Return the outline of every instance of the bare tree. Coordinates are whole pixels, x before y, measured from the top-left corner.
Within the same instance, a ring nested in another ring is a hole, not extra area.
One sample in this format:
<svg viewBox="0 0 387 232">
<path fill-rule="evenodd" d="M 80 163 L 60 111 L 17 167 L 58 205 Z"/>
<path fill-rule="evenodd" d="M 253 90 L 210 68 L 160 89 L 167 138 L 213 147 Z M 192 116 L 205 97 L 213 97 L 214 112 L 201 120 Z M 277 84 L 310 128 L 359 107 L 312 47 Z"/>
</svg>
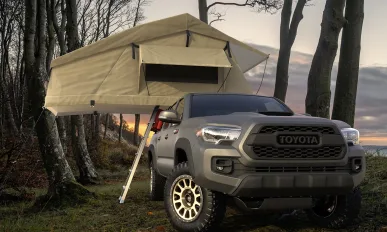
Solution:
<svg viewBox="0 0 387 232">
<path fill-rule="evenodd" d="M 339 34 L 345 22 L 343 14 L 345 4 L 345 0 L 327 0 L 324 11 L 322 20 L 320 37 L 316 51 L 313 58 L 308 78 L 308 86 L 306 100 L 305 99 L 306 112 L 314 116 L 329 118 L 331 93 L 330 88 L 331 76 L 331 72 L 334 60 L 335 59 L 338 47 L 338 40 Z"/>
<path fill-rule="evenodd" d="M 270 13 L 274 13 L 281 9 L 283 0 L 247 0 L 232 2 L 224 2 L 216 1 L 209 5 L 207 4 L 207 0 L 198 0 L 199 12 L 200 20 L 208 24 L 209 24 L 208 20 L 208 16 L 211 12 L 210 9 L 213 8 L 218 5 L 239 6 L 247 6 L 253 8 L 258 12 L 264 11 Z M 219 14 L 221 13 L 212 12 L 212 15 L 216 16 L 217 18 L 216 20 L 209 22 L 212 23 L 216 21 L 220 21 L 224 20 L 221 18 L 225 15 Z"/>
<path fill-rule="evenodd" d="M 80 44 L 83 46 L 92 43 L 108 36 L 111 34 L 124 29 L 130 28 L 135 22 L 139 22 L 145 19 L 144 14 L 143 7 L 150 3 L 150 0 L 92 0 L 84 1 L 78 0 L 77 6 L 80 9 L 78 14 L 79 18 L 78 23 L 80 30 Z"/>
<path fill-rule="evenodd" d="M 19 134 L 19 130 L 17 124 L 15 120 L 15 115 L 18 115 L 18 107 L 16 106 L 17 98 L 15 88 L 16 75 L 12 72 L 11 67 L 11 61 L 12 51 L 10 51 L 14 39 L 13 38 L 15 35 L 14 31 L 18 29 L 20 34 L 19 28 L 17 28 L 20 24 L 18 21 L 23 12 L 22 3 L 20 0 L 13 1 L 1 1 L 0 4 L 0 89 L 3 98 L 4 112 L 6 116 L 6 121 L 8 129 L 11 134 L 15 135 Z M 21 53 L 20 47 L 19 46 L 18 51 L 19 58 Z M 16 62 L 20 65 L 20 58 Z M 22 120 L 19 117 L 20 125 Z"/>
<path fill-rule="evenodd" d="M 45 94 L 45 88 L 44 84 L 46 77 L 45 55 L 46 51 L 45 39 L 46 19 L 46 7 L 45 0 L 25 0 L 25 34 L 24 38 L 25 64 L 25 70 L 28 81 L 29 97 L 36 126 L 35 128 L 37 133 L 42 157 L 49 181 L 49 186 L 47 194 L 43 199 L 49 199 L 51 203 L 61 203 L 63 199 L 70 200 L 74 194 L 86 194 L 88 191 L 81 186 L 75 183 L 75 179 L 70 167 L 64 155 L 60 141 L 54 115 L 49 110 L 41 110 L 44 104 Z M 37 204 L 44 204 L 48 202 L 37 201 Z"/>
<path fill-rule="evenodd" d="M 344 26 L 342 36 L 338 72 L 336 83 L 334 102 L 333 106 L 332 119 L 335 119 L 343 121 L 347 123 L 353 127 L 354 125 L 355 110 L 359 69 L 359 65 L 361 46 L 362 29 L 364 17 L 364 0 L 347 0 L 345 11 L 345 17 L 347 22 Z"/>
<path fill-rule="evenodd" d="M 67 19 L 66 14 L 65 4 L 65 0 L 50 0 L 51 4 L 50 3 L 50 8 L 51 8 L 50 12 L 52 15 L 53 24 L 57 37 L 58 43 L 60 50 L 60 55 L 64 55 L 66 53 L 67 49 L 65 39 L 66 19 Z M 60 20 L 60 25 L 59 22 L 59 18 Z"/>
<path fill-rule="evenodd" d="M 105 140 L 107 133 L 107 131 L 109 127 L 109 118 L 110 116 L 107 112 L 105 120 L 105 128 L 103 137 Z"/>
<path fill-rule="evenodd" d="M 124 115 L 120 114 L 120 118 L 119 131 L 119 140 L 120 144 L 122 140 L 122 136 L 123 122 L 123 116 Z"/>
<path fill-rule="evenodd" d="M 79 182 L 83 184 L 95 183 L 95 181 L 99 179 L 97 172 L 91 160 L 87 147 L 83 118 L 83 115 L 71 115 L 72 131 L 72 139 L 73 153 L 76 158 L 77 164 L 80 174 Z M 78 30 L 77 15 L 77 11 L 76 0 L 66 0 L 66 10 L 67 22 L 66 26 L 67 42 L 68 52 L 74 51 L 80 47 L 79 41 Z"/>
<path fill-rule="evenodd" d="M 49 33 L 48 31 L 49 39 L 51 33 L 55 32 L 59 48 L 60 55 L 64 55 L 67 49 L 65 41 L 65 31 L 66 21 L 65 0 L 47 0 L 47 11 L 48 27 Z M 67 137 L 66 122 L 63 116 L 61 116 L 56 119 L 59 132 L 60 139 L 62 144 L 64 153 L 67 154 Z M 50 63 L 53 56 L 52 54 L 51 59 L 47 58 Z M 47 65 L 49 69 L 49 64 L 47 64 Z M 60 23 L 58 22 L 60 19 Z M 50 55 L 47 56 L 50 57 Z M 53 50 L 52 53 L 53 55 Z"/>
<path fill-rule="evenodd" d="M 274 98 L 275 97 L 285 102 L 287 89 L 288 85 L 288 71 L 291 52 L 292 47 L 296 37 L 298 28 L 300 22 L 303 18 L 303 9 L 306 4 L 307 0 L 298 0 L 291 20 L 292 8 L 292 0 L 284 0 L 281 16 L 280 39 L 280 44 L 279 55 L 277 64 L 276 79 L 274 94 Z"/>
<path fill-rule="evenodd" d="M 140 118 L 140 114 L 135 114 L 135 121 L 134 134 L 133 141 L 134 145 L 138 146 L 139 144 L 139 130 Z"/>
</svg>

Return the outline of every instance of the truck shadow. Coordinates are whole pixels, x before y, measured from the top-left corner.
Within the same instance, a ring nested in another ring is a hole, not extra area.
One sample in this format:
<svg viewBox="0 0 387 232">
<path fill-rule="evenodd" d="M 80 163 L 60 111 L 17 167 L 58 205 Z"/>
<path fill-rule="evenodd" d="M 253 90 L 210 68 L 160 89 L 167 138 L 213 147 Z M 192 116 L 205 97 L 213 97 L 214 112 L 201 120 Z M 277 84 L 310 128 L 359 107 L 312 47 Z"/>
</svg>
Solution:
<svg viewBox="0 0 387 232">
<path fill-rule="evenodd" d="M 293 215 L 282 214 L 264 215 L 245 215 L 237 213 L 228 213 L 228 214 L 223 222 L 221 227 L 221 231 L 230 232 L 241 231 L 279 232 L 296 231 L 300 231 L 317 232 L 328 231 L 321 228 L 315 228 L 307 219 L 301 212 Z"/>
</svg>

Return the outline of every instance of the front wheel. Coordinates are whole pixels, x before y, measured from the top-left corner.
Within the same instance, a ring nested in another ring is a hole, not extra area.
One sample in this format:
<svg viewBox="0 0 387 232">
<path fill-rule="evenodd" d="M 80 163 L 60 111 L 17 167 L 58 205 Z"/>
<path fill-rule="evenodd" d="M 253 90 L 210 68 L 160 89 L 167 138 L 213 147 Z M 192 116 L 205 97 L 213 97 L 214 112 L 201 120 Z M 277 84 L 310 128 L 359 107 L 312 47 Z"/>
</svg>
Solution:
<svg viewBox="0 0 387 232">
<path fill-rule="evenodd" d="M 188 168 L 188 164 L 185 162 L 177 165 L 171 174 L 167 179 L 164 192 L 164 201 L 167 214 L 170 221 L 174 228 L 179 231 L 193 231 L 197 232 L 212 231 L 220 224 L 224 217 L 226 209 L 226 199 L 224 195 L 220 193 L 212 191 L 195 184 Z"/>
<path fill-rule="evenodd" d="M 316 224 L 322 227 L 326 227 L 334 229 L 341 229 L 346 227 L 352 224 L 357 219 L 360 212 L 361 204 L 361 191 L 357 188 L 350 193 L 346 195 L 334 196 L 328 196 L 317 200 L 314 207 L 311 209 L 306 211 L 309 219 Z"/>
</svg>

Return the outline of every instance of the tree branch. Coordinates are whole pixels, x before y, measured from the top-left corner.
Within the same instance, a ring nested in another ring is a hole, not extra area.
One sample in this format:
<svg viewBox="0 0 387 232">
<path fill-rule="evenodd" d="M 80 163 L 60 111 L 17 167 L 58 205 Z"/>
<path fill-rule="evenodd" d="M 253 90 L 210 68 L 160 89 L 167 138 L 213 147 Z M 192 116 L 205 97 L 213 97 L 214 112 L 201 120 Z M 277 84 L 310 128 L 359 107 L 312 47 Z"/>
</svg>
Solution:
<svg viewBox="0 0 387 232">
<path fill-rule="evenodd" d="M 212 15 L 216 17 L 216 19 L 215 19 L 210 22 L 209 21 L 209 25 L 210 25 L 215 22 L 220 21 L 224 21 L 226 20 L 221 17 L 223 17 L 227 14 L 223 13 L 225 14 L 222 14 L 218 12 L 211 12 L 210 15 Z"/>
<path fill-rule="evenodd" d="M 304 7 L 306 4 L 307 0 L 298 0 L 295 10 L 293 14 L 292 20 L 290 26 L 288 38 L 288 42 L 291 48 L 295 40 L 297 33 L 298 27 L 300 22 L 303 18 L 303 11 Z"/>
<path fill-rule="evenodd" d="M 207 11 L 208 12 L 210 8 L 215 6 L 216 5 L 222 5 L 237 6 L 241 6 L 258 7 L 258 12 L 264 10 L 265 12 L 274 13 L 282 7 L 282 1 L 284 0 L 247 0 L 243 3 L 227 2 L 215 2 L 209 5 L 208 4 Z"/>
<path fill-rule="evenodd" d="M 281 14 L 280 32 L 280 42 L 281 46 L 283 46 L 287 44 L 289 32 L 289 27 L 292 11 L 292 4 L 293 0 L 284 0 L 284 3 Z"/>
<path fill-rule="evenodd" d="M 231 3 L 219 2 L 215 2 L 209 5 L 208 4 L 207 11 L 212 7 L 216 5 L 226 5 L 241 6 L 249 6 L 254 7 L 254 2 L 255 1 L 251 2 L 248 0 L 245 1 L 247 2 L 243 3 Z"/>
</svg>

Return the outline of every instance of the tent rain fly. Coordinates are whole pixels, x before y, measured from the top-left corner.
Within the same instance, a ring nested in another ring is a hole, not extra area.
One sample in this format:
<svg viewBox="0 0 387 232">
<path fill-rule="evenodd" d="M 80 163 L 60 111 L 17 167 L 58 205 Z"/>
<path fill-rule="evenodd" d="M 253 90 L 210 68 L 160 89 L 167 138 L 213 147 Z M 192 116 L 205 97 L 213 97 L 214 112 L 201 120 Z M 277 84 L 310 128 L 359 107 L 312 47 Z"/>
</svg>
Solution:
<svg viewBox="0 0 387 232">
<path fill-rule="evenodd" d="M 102 113 L 151 113 L 154 106 L 167 107 L 179 99 L 186 93 L 195 92 L 210 92 L 253 93 L 249 85 L 242 74 L 268 58 L 268 55 L 226 35 L 188 14 L 183 14 L 177 16 L 137 26 L 99 41 L 55 59 L 51 64 L 51 74 L 46 96 L 45 107 L 57 115 L 89 114 L 96 111 Z"/>
</svg>

